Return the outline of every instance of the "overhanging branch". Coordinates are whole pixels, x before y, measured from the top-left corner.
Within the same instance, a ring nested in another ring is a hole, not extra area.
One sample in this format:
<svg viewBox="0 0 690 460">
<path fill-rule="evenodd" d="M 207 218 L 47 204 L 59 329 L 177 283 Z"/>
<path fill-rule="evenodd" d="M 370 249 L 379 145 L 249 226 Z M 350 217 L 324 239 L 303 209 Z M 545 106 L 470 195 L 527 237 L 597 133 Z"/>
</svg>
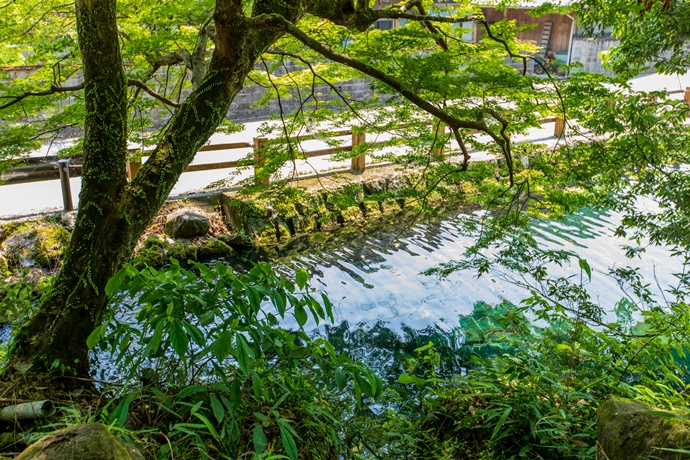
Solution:
<svg viewBox="0 0 690 460">
<path fill-rule="evenodd" d="M 139 80 L 129 79 L 127 83 L 129 87 L 130 86 L 134 86 L 141 89 L 150 95 L 154 98 L 164 103 L 165 104 L 176 108 L 180 106 L 180 104 L 161 95 L 156 92 L 151 88 L 144 83 Z"/>
<path fill-rule="evenodd" d="M 3 110 L 11 106 L 20 102 L 24 99 L 28 97 L 37 96 L 46 96 L 58 93 L 61 93 L 77 91 L 84 89 L 84 83 L 82 83 L 77 85 L 68 87 L 59 86 L 55 85 L 51 85 L 50 89 L 42 91 L 32 91 L 26 92 L 21 95 L 17 96 L 0 96 L 3 98 L 12 98 L 12 100 L 0 106 L 0 110 Z"/>
<path fill-rule="evenodd" d="M 283 29 L 305 45 L 332 61 L 340 63 L 359 71 L 388 85 L 419 108 L 430 114 L 452 127 L 478 130 L 486 132 L 486 123 L 468 120 L 459 120 L 421 97 L 413 91 L 405 87 L 401 82 L 387 74 L 365 63 L 334 50 L 308 35 L 299 29 L 293 24 L 281 17 L 276 15 L 263 17 L 264 20 L 273 22 L 275 26 Z"/>
<path fill-rule="evenodd" d="M 46 96 L 54 94 L 71 92 L 83 90 L 85 86 L 83 83 L 77 85 L 65 87 L 61 86 L 53 85 L 48 90 L 40 91 L 29 91 L 17 96 L 0 96 L 2 98 L 11 98 L 11 100 L 0 106 L 0 110 L 3 110 L 16 104 L 28 97 L 37 97 Z M 142 82 L 134 79 L 129 79 L 127 82 L 128 86 L 134 86 L 139 88 L 146 92 L 154 98 L 162 102 L 167 105 L 174 107 L 179 107 L 180 104 L 165 97 L 159 94 Z"/>
</svg>

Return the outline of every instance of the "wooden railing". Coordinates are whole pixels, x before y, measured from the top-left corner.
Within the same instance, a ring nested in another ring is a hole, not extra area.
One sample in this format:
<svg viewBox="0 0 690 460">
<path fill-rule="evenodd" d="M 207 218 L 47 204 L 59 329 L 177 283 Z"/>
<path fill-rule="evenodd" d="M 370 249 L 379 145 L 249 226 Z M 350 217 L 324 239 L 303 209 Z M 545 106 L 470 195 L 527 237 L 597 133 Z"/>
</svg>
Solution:
<svg viewBox="0 0 690 460">
<path fill-rule="evenodd" d="M 28 157 L 26 166 L 11 168 L 2 174 L 0 185 L 10 185 L 43 181 L 61 179 L 65 210 L 72 210 L 69 177 L 81 177 L 82 167 L 79 157 L 70 164 L 70 159 L 59 160 L 57 156 Z M 253 148 L 252 159 L 188 165 L 184 173 L 236 168 L 244 166 L 253 166 L 255 177 L 265 163 L 265 150 L 270 140 L 264 137 L 254 138 L 253 143 L 242 142 L 213 144 L 202 146 L 198 152 L 221 151 Z M 297 142 L 333 137 L 351 136 L 350 145 L 304 152 L 307 158 L 321 157 L 352 150 L 356 146 L 363 144 L 366 140 L 366 133 L 361 130 L 346 129 L 311 135 L 298 136 L 294 138 Z M 131 180 L 142 165 L 142 158 L 147 157 L 147 152 L 139 149 L 129 149 L 132 156 L 140 152 L 141 156 L 127 163 L 127 179 Z M 558 137 L 565 135 L 566 123 L 563 118 L 551 117 L 539 120 L 541 125 L 554 123 L 553 136 Z M 357 172 L 364 172 L 366 168 L 366 155 L 351 157 L 350 170 Z M 668 91 L 667 95 L 684 94 L 684 101 L 690 104 L 690 86 L 684 90 Z M 266 177 L 262 179 L 262 185 L 267 186 L 270 178 Z M 384 142 L 375 142 L 370 145 L 379 145 Z M 473 131 L 468 134 L 476 134 L 480 131 Z"/>
</svg>

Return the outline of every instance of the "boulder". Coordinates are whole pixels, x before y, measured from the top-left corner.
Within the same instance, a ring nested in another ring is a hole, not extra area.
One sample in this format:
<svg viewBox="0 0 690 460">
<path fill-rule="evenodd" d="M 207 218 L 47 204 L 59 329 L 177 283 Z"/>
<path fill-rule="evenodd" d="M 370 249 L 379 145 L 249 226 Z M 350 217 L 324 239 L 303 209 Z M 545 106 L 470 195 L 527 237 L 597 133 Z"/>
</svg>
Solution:
<svg viewBox="0 0 690 460">
<path fill-rule="evenodd" d="M 659 411 L 636 401 L 613 397 L 601 405 L 598 411 L 598 432 L 597 439 L 599 447 L 608 460 L 631 460 L 652 458 L 665 460 L 690 459 L 690 454 L 661 450 L 662 448 L 675 449 L 690 449 L 690 424 L 685 415 L 679 413 Z M 653 414 L 657 411 L 659 415 Z"/>
<path fill-rule="evenodd" d="M 2 246 L 4 255 L 11 268 L 20 268 L 38 265 L 47 268 L 56 268 L 70 239 L 69 232 L 62 226 L 55 224 L 46 224 L 13 234 L 5 240 Z"/>
<path fill-rule="evenodd" d="M 189 260 L 198 260 L 199 258 L 222 257 L 228 257 L 233 256 L 237 253 L 226 242 L 209 236 L 188 240 L 181 239 L 175 240 L 151 233 L 140 248 L 136 250 L 134 257 L 145 265 L 156 267 L 164 266 L 169 263 L 170 256 L 184 264 Z"/>
<path fill-rule="evenodd" d="M 202 236 L 208 233 L 210 229 L 210 220 L 204 215 L 191 209 L 184 208 L 170 214 L 167 218 L 165 226 L 165 230 L 168 235 L 174 238 L 185 238 L 197 236 Z"/>
<path fill-rule="evenodd" d="M 17 457 L 17 460 L 144 460 L 143 455 L 133 447 L 124 443 L 113 436 L 104 425 L 97 423 L 90 424 L 63 429 L 50 434 L 42 438 L 33 444 Z"/>
</svg>

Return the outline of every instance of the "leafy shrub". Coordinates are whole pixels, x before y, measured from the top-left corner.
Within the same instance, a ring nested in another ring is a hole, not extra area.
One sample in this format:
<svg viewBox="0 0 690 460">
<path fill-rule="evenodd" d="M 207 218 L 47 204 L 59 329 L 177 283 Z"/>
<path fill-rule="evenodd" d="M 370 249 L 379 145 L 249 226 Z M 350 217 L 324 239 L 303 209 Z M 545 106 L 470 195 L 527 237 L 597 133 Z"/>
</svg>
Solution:
<svg viewBox="0 0 690 460">
<path fill-rule="evenodd" d="M 195 271 L 184 269 L 172 258 L 172 268 L 162 271 L 149 268 L 140 270 L 129 264 L 115 275 L 106 287 L 109 296 L 118 293 L 119 309 L 89 336 L 89 346 L 109 351 L 113 362 L 135 386 L 137 377 L 145 386 L 141 389 L 123 393 L 117 403 L 111 402 L 103 411 L 103 419 L 118 426 L 156 427 L 155 433 L 147 435 L 157 458 L 169 458 L 171 448 L 185 453 L 185 457 L 209 457 L 212 452 L 232 456 L 248 453 L 261 456 L 279 454 L 292 458 L 336 458 L 344 447 L 338 416 L 353 406 L 351 389 L 360 407 L 363 399 L 381 396 L 382 382 L 375 373 L 343 354 L 338 354 L 326 339 L 310 339 L 303 328 L 311 320 L 315 323 L 332 318 L 331 304 L 323 294 L 318 301 L 308 286 L 308 273 L 298 269 L 294 282 L 276 274 L 267 263 L 256 264 L 247 274 L 237 274 L 220 263 L 212 267 L 194 263 Z M 294 321 L 297 331 L 289 331 L 280 325 Z"/>
</svg>

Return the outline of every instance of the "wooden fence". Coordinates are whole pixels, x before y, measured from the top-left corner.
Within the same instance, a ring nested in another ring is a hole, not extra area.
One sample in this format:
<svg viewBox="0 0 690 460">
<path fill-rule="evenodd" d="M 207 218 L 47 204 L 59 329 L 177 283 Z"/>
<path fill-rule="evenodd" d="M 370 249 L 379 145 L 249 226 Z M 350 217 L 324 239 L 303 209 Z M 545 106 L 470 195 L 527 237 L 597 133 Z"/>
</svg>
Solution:
<svg viewBox="0 0 690 460">
<path fill-rule="evenodd" d="M 26 166 L 11 168 L 2 174 L 0 185 L 10 185 L 61 179 L 64 205 L 65 210 L 72 210 L 71 193 L 69 186 L 69 177 L 81 177 L 82 167 L 79 159 L 71 163 L 69 159 L 59 159 L 55 156 L 28 157 Z M 235 168 L 245 166 L 253 166 L 255 176 L 265 163 L 265 149 L 269 142 L 267 138 L 260 137 L 254 139 L 252 143 L 242 142 L 205 145 L 199 149 L 199 153 L 206 152 L 253 148 L 253 156 L 251 160 L 240 160 L 189 165 L 183 173 Z M 311 158 L 332 155 L 339 152 L 350 151 L 356 146 L 363 144 L 366 140 L 366 133 L 360 130 L 347 129 L 325 133 L 325 137 L 338 137 L 351 136 L 350 145 L 309 151 L 305 152 L 307 158 Z M 551 117 L 540 120 L 540 124 L 554 123 L 554 129 L 553 136 L 558 137 L 564 135 L 566 128 L 566 123 L 564 119 L 557 117 Z M 350 170 L 357 172 L 364 172 L 366 168 L 366 156 L 362 155 L 351 158 Z M 127 179 L 131 180 L 142 165 L 141 157 L 127 163 Z M 690 104 L 690 86 L 685 91 L 681 90 L 667 92 L 668 95 L 684 93 L 684 101 Z M 293 138 L 298 142 L 317 139 L 317 135 L 306 135 Z M 262 185 L 267 186 L 269 180 L 266 176 L 262 181 Z M 130 149 L 130 153 L 140 152 L 140 149 Z M 324 138 L 324 134 L 319 134 L 318 139 Z M 383 142 L 376 142 L 371 145 L 379 145 Z M 149 156 L 144 151 L 142 157 Z M 469 134 L 476 134 L 480 131 L 474 131 Z"/>
</svg>

